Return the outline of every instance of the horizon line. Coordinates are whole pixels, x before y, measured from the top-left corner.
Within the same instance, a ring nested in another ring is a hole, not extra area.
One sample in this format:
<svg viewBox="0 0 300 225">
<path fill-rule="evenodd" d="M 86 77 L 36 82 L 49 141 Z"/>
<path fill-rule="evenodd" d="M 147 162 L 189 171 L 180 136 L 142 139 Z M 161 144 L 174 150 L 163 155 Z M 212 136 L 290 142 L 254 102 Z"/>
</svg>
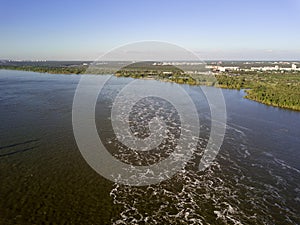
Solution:
<svg viewBox="0 0 300 225">
<path fill-rule="evenodd" d="M 100 61 L 102 60 L 98 60 L 78 59 L 1 59 L 0 57 L 0 62 L 10 61 L 19 62 L 67 62 L 65 61 L 72 62 L 91 62 Z M 280 58 L 282 59 L 209 59 L 189 60 L 162 60 L 164 61 L 192 61 L 238 61 L 261 61 L 277 62 L 275 61 L 284 62 L 289 62 L 293 61 L 300 62 L 300 59 L 284 59 Z M 102 61 L 113 62 L 117 62 L 138 61 L 136 60 L 104 60 Z M 157 61 L 155 60 L 141 60 L 144 61 Z M 161 60 L 157 60 L 160 61 L 162 61 Z"/>
</svg>

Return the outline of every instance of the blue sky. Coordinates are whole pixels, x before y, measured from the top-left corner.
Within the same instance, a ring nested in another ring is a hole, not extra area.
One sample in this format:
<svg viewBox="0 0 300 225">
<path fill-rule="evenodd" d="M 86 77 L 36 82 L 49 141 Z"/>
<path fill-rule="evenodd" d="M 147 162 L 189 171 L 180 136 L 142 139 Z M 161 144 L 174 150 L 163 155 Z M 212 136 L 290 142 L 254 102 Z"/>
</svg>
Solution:
<svg viewBox="0 0 300 225">
<path fill-rule="evenodd" d="M 204 59 L 283 59 L 300 60 L 300 0 L 190 0 L 182 1 L 154 0 L 150 1 L 116 0 L 107 1 L 95 0 L 80 1 L 46 0 L 39 1 L 35 0 L 18 1 L 14 0 L 0 0 L 0 59 L 25 59 L 80 60 L 93 60 L 101 54 L 115 47 L 131 42 L 146 40 L 158 40 L 170 42 L 192 50 Z"/>
</svg>

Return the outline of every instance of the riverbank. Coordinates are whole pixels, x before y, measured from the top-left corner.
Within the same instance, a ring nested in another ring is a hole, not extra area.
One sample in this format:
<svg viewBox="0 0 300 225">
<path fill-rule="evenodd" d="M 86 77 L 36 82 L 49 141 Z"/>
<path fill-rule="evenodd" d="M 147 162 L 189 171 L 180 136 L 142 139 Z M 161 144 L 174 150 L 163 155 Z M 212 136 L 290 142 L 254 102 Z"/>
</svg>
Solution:
<svg viewBox="0 0 300 225">
<path fill-rule="evenodd" d="M 84 74 L 87 68 L 87 66 L 62 66 L 58 67 L 42 66 L 16 66 L 2 65 L 1 64 L 0 69 L 13 70 L 23 71 L 36 72 L 42 73 L 59 74 Z"/>
<path fill-rule="evenodd" d="M 153 79 L 165 82 L 171 82 L 180 84 L 197 85 L 213 86 L 221 88 L 234 89 L 240 90 L 241 89 L 247 89 L 246 92 L 245 98 L 267 105 L 286 109 L 300 111 L 300 73 L 288 73 L 280 74 L 274 72 L 270 73 L 253 72 L 249 73 L 245 72 L 237 74 L 228 73 L 218 74 L 214 76 L 197 75 L 199 76 L 185 74 L 181 71 L 173 69 L 172 74 L 166 74 L 161 70 L 155 71 L 151 70 L 150 73 L 143 68 L 145 70 L 122 70 L 115 73 L 114 74 L 119 77 L 129 77 L 137 79 Z M 18 70 L 55 74 L 85 74 L 88 68 L 87 66 L 65 67 L 52 67 L 30 66 L 0 66 L 0 69 Z M 107 70 L 103 70 L 91 71 L 95 74 L 108 74 L 113 71 Z"/>
<path fill-rule="evenodd" d="M 225 74 L 217 76 L 218 83 L 221 88 L 238 89 L 247 89 L 245 98 L 261 103 L 271 106 L 287 109 L 293 110 L 300 111 L 300 73 L 294 73 L 262 73 L 256 72 L 258 73 L 249 73 L 225 75 Z"/>
</svg>

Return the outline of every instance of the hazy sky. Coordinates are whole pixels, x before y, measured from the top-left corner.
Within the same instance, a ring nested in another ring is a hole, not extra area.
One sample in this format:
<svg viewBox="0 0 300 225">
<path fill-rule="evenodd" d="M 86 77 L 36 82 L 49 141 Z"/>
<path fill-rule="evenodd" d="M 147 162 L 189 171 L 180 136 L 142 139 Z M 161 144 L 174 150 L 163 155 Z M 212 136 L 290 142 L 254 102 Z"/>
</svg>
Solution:
<svg viewBox="0 0 300 225">
<path fill-rule="evenodd" d="M 0 59 L 52 59 L 56 60 L 71 59 L 83 59 L 93 60 L 101 54 L 111 49 L 129 42 L 148 40 L 160 40 L 176 44 L 194 51 L 203 59 L 294 59 L 300 60 L 300 0 L 187 0 L 183 1 L 153 0 L 149 1 L 145 0 L 106 0 L 67 1 L 59 0 L 28 0 L 24 1 L 8 0 L 0 0 Z"/>
</svg>

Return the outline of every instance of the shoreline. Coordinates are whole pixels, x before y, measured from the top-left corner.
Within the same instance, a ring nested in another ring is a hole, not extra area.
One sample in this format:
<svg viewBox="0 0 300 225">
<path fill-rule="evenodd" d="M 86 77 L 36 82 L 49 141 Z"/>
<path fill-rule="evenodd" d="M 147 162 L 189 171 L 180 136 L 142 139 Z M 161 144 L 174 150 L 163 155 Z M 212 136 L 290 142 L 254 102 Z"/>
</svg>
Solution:
<svg viewBox="0 0 300 225">
<path fill-rule="evenodd" d="M 193 86 L 209 86 L 224 89 L 236 90 L 240 91 L 242 89 L 253 90 L 252 88 L 237 88 L 231 87 L 224 85 L 209 85 L 204 83 L 202 84 L 194 84 L 184 83 L 179 83 L 173 80 L 165 79 L 155 79 L 155 77 L 142 77 L 122 76 L 108 73 L 104 73 L 102 74 L 89 74 L 92 75 L 107 75 L 109 74 L 118 77 L 138 79 L 149 80 L 155 80 L 163 82 L 167 82 L 171 83 L 182 84 Z M 0 66 L 0 70 L 18 71 L 29 72 L 39 73 L 43 74 L 64 75 L 84 75 L 85 70 L 80 72 L 81 73 L 74 73 L 68 72 L 70 71 L 64 73 L 61 71 L 55 71 L 56 68 L 53 70 L 46 71 L 48 70 L 40 71 L 31 70 L 28 68 L 24 69 L 20 68 L 1 68 Z M 255 102 L 269 106 L 275 107 L 281 109 L 293 111 L 300 112 L 300 105 L 299 108 L 284 106 L 279 106 L 278 104 L 274 104 L 261 101 L 252 97 L 246 92 L 248 91 L 244 90 L 246 94 L 243 98 L 247 99 L 251 101 L 255 101 Z"/>
</svg>

